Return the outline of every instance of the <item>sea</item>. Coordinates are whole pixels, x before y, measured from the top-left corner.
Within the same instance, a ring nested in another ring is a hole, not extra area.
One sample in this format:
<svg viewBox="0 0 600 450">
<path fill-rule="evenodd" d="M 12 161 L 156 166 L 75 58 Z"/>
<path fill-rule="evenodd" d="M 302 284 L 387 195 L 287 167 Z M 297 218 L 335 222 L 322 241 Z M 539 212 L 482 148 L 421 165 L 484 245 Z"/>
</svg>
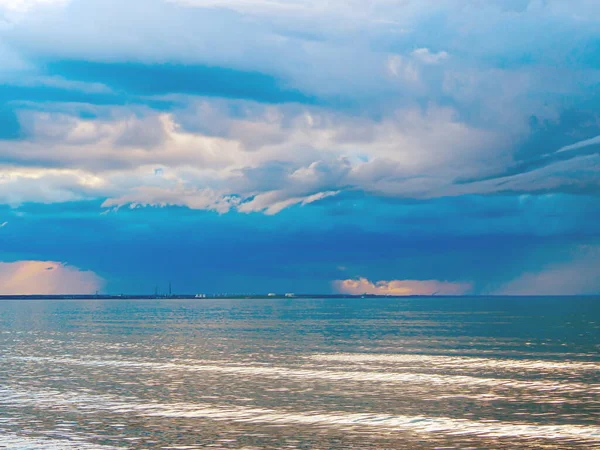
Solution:
<svg viewBox="0 0 600 450">
<path fill-rule="evenodd" d="M 285 449 L 600 449 L 600 297 L 436 297 L 426 298 L 279 299 L 0 300 L 0 448 L 9 449 Z"/>
</svg>

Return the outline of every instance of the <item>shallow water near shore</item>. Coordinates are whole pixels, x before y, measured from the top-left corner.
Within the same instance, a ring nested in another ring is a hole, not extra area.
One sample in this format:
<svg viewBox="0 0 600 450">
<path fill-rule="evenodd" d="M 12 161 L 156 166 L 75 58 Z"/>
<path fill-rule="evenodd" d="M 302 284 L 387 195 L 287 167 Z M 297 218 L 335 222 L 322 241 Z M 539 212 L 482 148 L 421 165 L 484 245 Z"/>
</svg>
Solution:
<svg viewBox="0 0 600 450">
<path fill-rule="evenodd" d="M 197 300 L 88 300 L 0 301 L 0 448 L 96 449 L 297 448 L 583 448 L 600 448 L 600 297 L 475 298 Z"/>
</svg>

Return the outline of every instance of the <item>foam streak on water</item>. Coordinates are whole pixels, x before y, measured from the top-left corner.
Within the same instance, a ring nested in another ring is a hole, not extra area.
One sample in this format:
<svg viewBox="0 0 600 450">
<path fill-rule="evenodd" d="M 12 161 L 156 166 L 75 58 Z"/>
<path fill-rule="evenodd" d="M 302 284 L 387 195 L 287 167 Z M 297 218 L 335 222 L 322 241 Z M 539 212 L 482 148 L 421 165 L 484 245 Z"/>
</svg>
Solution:
<svg viewBox="0 0 600 450">
<path fill-rule="evenodd" d="M 11 433 L 0 435 L 0 448 L 10 448 L 24 450 L 37 450 L 41 449 L 48 450 L 117 450 L 119 447 L 110 446 L 106 446 L 85 441 L 81 439 L 65 438 L 39 437 L 29 437 Z"/>
<path fill-rule="evenodd" d="M 545 392 L 549 391 L 558 393 L 565 392 L 573 392 L 600 393 L 600 384 L 568 383 L 560 383 L 549 381 L 521 381 L 510 379 L 489 378 L 458 375 L 440 375 L 424 373 L 397 373 L 365 371 L 321 370 L 295 369 L 283 367 L 246 366 L 231 365 L 226 361 L 212 361 L 212 364 L 188 364 L 160 363 L 124 360 L 94 360 L 63 358 L 41 358 L 29 357 L 16 359 L 51 364 L 67 364 L 94 367 L 109 367 L 142 370 L 173 372 L 185 371 L 192 372 L 214 372 L 231 375 L 258 377 L 281 378 L 295 378 L 305 380 L 347 381 L 396 383 L 401 384 L 411 383 L 443 385 L 487 386 L 497 388 L 531 389 Z M 421 356 L 419 360 L 429 362 L 429 357 Z M 462 362 L 462 368 L 469 368 L 468 363 Z M 400 355 L 400 361 L 404 357 L 411 359 L 409 355 Z M 315 355 L 314 358 L 323 359 L 322 355 Z M 479 363 L 472 367 L 480 367 Z M 505 361 L 501 364 L 511 364 Z M 495 367 L 494 361 L 490 367 Z"/>
<path fill-rule="evenodd" d="M 371 427 L 393 431 L 411 431 L 419 433 L 442 433 L 450 435 L 461 434 L 503 438 L 518 437 L 522 439 L 563 439 L 594 443 L 600 443 L 600 427 L 569 425 L 532 425 L 527 423 L 485 422 L 455 419 L 444 417 L 410 416 L 395 415 L 333 412 L 325 413 L 306 411 L 290 411 L 259 408 L 217 406 L 208 404 L 188 403 L 167 404 L 155 402 L 147 403 L 130 399 L 125 402 L 109 396 L 99 396 L 75 394 L 65 394 L 54 391 L 16 391 L 0 388 L 0 396 L 5 406 L 20 407 L 28 406 L 48 409 L 65 407 L 78 408 L 87 413 L 101 412 L 105 410 L 122 414 L 134 414 L 158 417 L 207 418 L 218 421 L 272 424 L 301 425 L 314 425 L 322 427 Z"/>
<path fill-rule="evenodd" d="M 389 354 L 337 353 L 335 354 L 320 354 L 312 355 L 308 358 L 316 361 L 341 362 L 354 364 L 367 362 L 372 363 L 403 365 L 413 363 L 426 364 L 433 367 L 473 369 L 477 368 L 492 369 L 514 369 L 528 371 L 561 371 L 568 372 L 591 371 L 600 371 L 600 362 L 588 362 L 570 361 L 564 362 L 524 359 L 504 359 L 461 357 L 433 355 L 405 354 Z"/>
</svg>

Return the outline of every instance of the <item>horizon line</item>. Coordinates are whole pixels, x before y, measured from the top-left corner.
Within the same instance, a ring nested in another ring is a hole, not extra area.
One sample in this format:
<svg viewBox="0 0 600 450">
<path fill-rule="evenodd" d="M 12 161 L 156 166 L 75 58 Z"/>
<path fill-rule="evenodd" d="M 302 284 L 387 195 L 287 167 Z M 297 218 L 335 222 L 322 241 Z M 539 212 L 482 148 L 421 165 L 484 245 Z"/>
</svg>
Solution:
<svg viewBox="0 0 600 450">
<path fill-rule="evenodd" d="M 590 294 L 461 294 L 411 294 L 407 295 L 381 294 L 333 294 L 315 293 L 297 294 L 293 293 L 283 294 L 259 294 L 173 294 L 169 295 L 141 294 L 0 294 L 0 300 L 38 299 L 43 300 L 77 299 L 82 300 L 107 299 L 151 300 L 180 299 L 209 300 L 207 299 L 295 299 L 342 298 L 356 299 L 365 298 L 514 298 L 529 298 L 548 297 L 552 298 L 571 297 L 600 297 L 600 293 Z"/>
</svg>

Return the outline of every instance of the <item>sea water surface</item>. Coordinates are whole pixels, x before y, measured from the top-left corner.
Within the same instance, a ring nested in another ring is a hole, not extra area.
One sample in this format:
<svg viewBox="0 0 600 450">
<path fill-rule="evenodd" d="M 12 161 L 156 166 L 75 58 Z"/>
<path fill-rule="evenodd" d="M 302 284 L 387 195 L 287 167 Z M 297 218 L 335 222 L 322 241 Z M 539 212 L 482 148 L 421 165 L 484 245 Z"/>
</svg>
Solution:
<svg viewBox="0 0 600 450">
<path fill-rule="evenodd" d="M 325 449 L 368 448 L 418 449 L 443 448 L 600 448 L 600 298 L 471 298 L 186 300 L 0 301 L 0 449 L 74 449 L 321 448 Z"/>
</svg>

